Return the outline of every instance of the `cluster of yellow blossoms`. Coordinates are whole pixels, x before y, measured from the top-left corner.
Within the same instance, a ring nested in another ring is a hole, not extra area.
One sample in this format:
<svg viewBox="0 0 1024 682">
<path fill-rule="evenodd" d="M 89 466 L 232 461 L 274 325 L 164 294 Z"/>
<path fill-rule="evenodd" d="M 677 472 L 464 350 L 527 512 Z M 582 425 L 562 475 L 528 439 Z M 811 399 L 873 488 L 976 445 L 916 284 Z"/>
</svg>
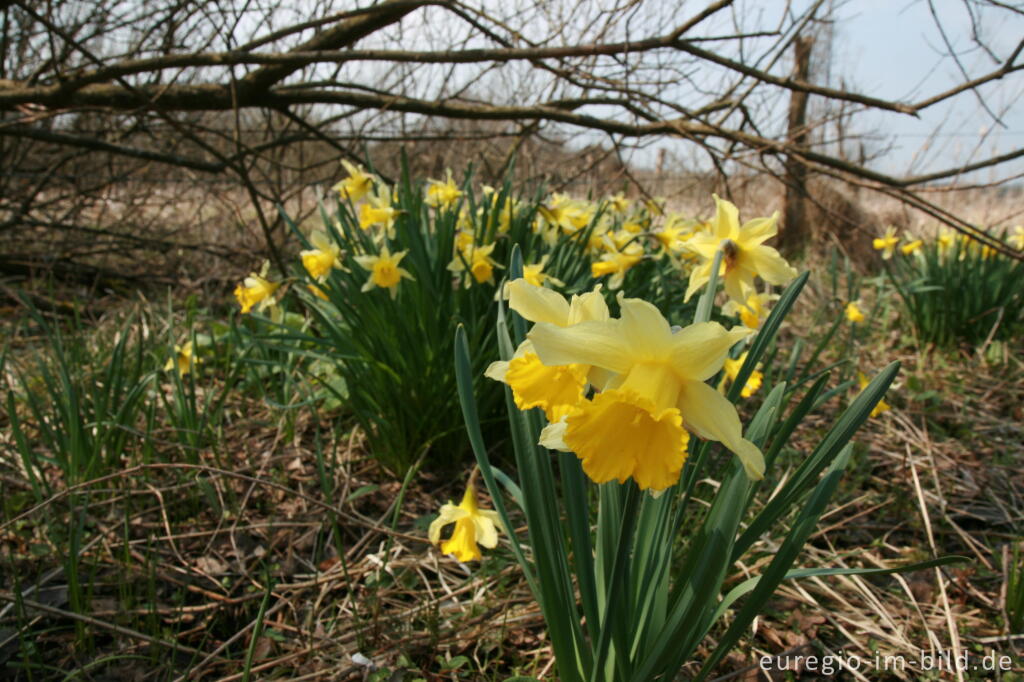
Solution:
<svg viewBox="0 0 1024 682">
<path fill-rule="evenodd" d="M 896 227 L 888 226 L 882 236 L 873 239 L 872 243 L 874 250 L 881 251 L 882 259 L 887 260 L 891 259 L 897 249 L 904 255 L 907 256 L 919 251 L 924 244 L 924 240 L 909 234 L 905 234 L 905 242 L 901 244 L 901 239 L 897 234 Z M 940 256 L 944 256 L 960 241 L 963 245 L 960 252 L 960 257 L 964 258 L 969 248 L 980 248 L 980 254 L 982 258 L 989 258 L 997 252 L 989 246 L 980 244 L 968 234 L 959 234 L 955 231 L 944 227 L 935 239 L 938 250 Z M 1024 251 L 1024 226 L 1017 225 L 1005 236 L 1008 242 L 1015 250 Z"/>
<path fill-rule="evenodd" d="M 508 385 L 518 409 L 541 408 L 549 421 L 539 440 L 543 447 L 576 453 L 587 476 L 597 483 L 633 479 L 641 489 L 658 494 L 679 481 L 691 434 L 720 443 L 737 455 L 751 480 L 763 477 L 765 464 L 760 448 L 745 438 L 735 406 L 707 381 L 723 371 L 720 387 L 737 379 L 747 355 L 729 358 L 730 350 L 760 326 L 773 295 L 755 291 L 755 276 L 773 284 L 785 284 L 797 274 L 766 241 L 776 234 L 776 216 L 754 220 L 740 226 L 736 206 L 715 196 L 717 215 L 702 229 L 696 223 L 683 229 L 676 220 L 672 235 L 658 240 L 667 250 L 688 251 L 697 262 L 691 274 L 687 298 L 709 283 L 717 250 L 722 252 L 720 276 L 730 297 L 728 312 L 739 315 L 743 324 L 728 330 L 716 322 L 699 322 L 682 329 L 673 329 L 659 310 L 649 302 L 618 295 L 620 317 L 612 318 L 599 283 L 593 291 L 567 298 L 543 286 L 535 271 L 506 285 L 509 306 L 534 325 L 510 360 L 491 363 L 485 375 Z M 454 521 L 457 530 L 441 549 L 461 560 L 480 558 L 475 538 L 495 539 L 481 534 L 480 523 L 490 523 L 477 508 L 472 484 L 461 506 L 446 505 L 430 530 L 431 542 L 439 543 L 441 527 Z M 560 196 L 540 210 L 544 228 L 570 234 L 591 225 L 593 218 L 581 204 Z M 594 263 L 595 277 L 630 257 L 629 243 L 604 232 L 605 257 Z M 761 386 L 761 373 L 753 372 L 740 392 L 747 398 Z M 620 196 L 607 201 L 612 211 L 628 210 L 628 202 Z M 623 225 L 640 225 L 631 235 L 641 234 L 645 227 L 628 219 Z"/>
</svg>

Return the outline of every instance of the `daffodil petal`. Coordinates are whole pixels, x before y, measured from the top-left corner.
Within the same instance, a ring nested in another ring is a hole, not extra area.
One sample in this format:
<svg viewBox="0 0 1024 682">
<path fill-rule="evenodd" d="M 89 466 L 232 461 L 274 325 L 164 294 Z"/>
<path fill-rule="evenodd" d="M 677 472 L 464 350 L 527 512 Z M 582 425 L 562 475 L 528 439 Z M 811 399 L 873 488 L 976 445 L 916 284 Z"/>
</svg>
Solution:
<svg viewBox="0 0 1024 682">
<path fill-rule="evenodd" d="M 610 315 L 606 301 L 600 291 L 601 286 L 599 284 L 593 291 L 573 296 L 570 302 L 570 310 L 566 324 L 570 325 L 590 320 L 599 321 L 609 320 Z"/>
<path fill-rule="evenodd" d="M 569 303 L 558 293 L 546 288 L 531 285 L 525 279 L 519 278 L 509 283 L 509 307 L 531 322 L 545 322 L 564 327 L 569 316 L 570 308 Z"/>
<path fill-rule="evenodd" d="M 542 362 L 547 365 L 563 365 L 576 364 L 595 365 L 617 373 L 624 373 L 632 366 L 631 351 L 619 328 L 617 319 L 606 321 L 588 321 L 566 328 L 543 322 L 538 322 L 528 334 L 529 338 Z"/>
<path fill-rule="evenodd" d="M 438 517 L 430 524 L 428 531 L 428 536 L 432 544 L 437 545 L 440 539 L 440 533 L 444 526 L 448 525 L 468 515 L 469 512 L 451 503 L 447 503 L 441 506 Z"/>
<path fill-rule="evenodd" d="M 788 264 L 774 248 L 762 245 L 751 249 L 746 253 L 755 271 L 766 281 L 772 284 L 779 285 L 785 284 L 797 276 L 797 271 Z"/>
<path fill-rule="evenodd" d="M 484 374 L 487 378 L 504 383 L 509 366 L 509 361 L 496 361 L 491 363 L 485 371 Z"/>
<path fill-rule="evenodd" d="M 716 204 L 716 215 L 712 222 L 712 233 L 720 240 L 734 237 L 739 228 L 738 211 L 737 207 L 731 202 L 722 199 L 716 195 L 712 195 Z"/>
<path fill-rule="evenodd" d="M 778 212 L 769 217 L 756 218 L 747 222 L 740 228 L 741 240 L 745 245 L 759 245 L 768 239 L 776 236 L 778 230 L 777 226 Z"/>
<path fill-rule="evenodd" d="M 723 396 L 714 389 L 703 382 L 690 381 L 685 383 L 680 394 L 678 406 L 687 427 L 703 438 L 720 442 L 739 457 L 748 476 L 752 479 L 762 479 L 765 466 L 763 456 L 757 446 L 742 438 L 742 429 L 735 407 Z"/>
<path fill-rule="evenodd" d="M 684 298 L 684 302 L 689 301 L 693 294 L 700 290 L 709 282 L 713 261 L 710 261 L 698 266 L 691 271 L 688 287 Z"/>
<path fill-rule="evenodd" d="M 620 293 L 619 300 L 623 334 L 634 356 L 651 358 L 664 356 L 672 342 L 672 335 L 669 323 L 653 304 L 640 299 L 624 298 Z"/>
<path fill-rule="evenodd" d="M 735 344 L 751 333 L 749 329 L 737 328 L 727 331 L 717 322 L 706 322 L 691 325 L 675 333 L 672 337 L 673 349 L 671 355 L 671 363 L 676 372 L 681 378 L 702 382 L 710 378 L 721 369 L 729 351 Z"/>
<path fill-rule="evenodd" d="M 498 539 L 497 529 L 495 524 L 492 519 L 486 516 L 482 512 L 472 518 L 476 528 L 476 542 L 485 548 L 492 549 L 497 545 Z"/>
<path fill-rule="evenodd" d="M 565 452 L 571 451 L 564 439 L 566 427 L 566 422 L 564 417 L 561 420 L 548 424 L 541 432 L 538 444 L 547 449 Z"/>
</svg>

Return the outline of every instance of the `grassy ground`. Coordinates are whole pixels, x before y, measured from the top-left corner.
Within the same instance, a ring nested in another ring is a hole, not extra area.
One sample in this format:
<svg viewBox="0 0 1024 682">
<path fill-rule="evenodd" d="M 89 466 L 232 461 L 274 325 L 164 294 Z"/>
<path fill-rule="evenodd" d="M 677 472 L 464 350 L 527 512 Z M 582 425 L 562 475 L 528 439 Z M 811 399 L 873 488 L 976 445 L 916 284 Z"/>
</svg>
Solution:
<svg viewBox="0 0 1024 682">
<path fill-rule="evenodd" d="M 223 326 L 226 310 L 111 300 L 97 319 L 32 318 L 23 307 L 7 327 L 0 426 L 0 676 L 15 679 L 247 679 L 506 680 L 520 676 L 553 680 L 551 655 L 540 615 L 506 545 L 469 569 L 439 554 L 426 541 L 426 528 L 440 503 L 461 494 L 466 466 L 431 452 L 415 474 L 399 481 L 376 464 L 341 409 L 325 404 L 303 373 L 301 358 L 265 358 Z M 954 553 L 971 558 L 966 564 L 902 576 L 809 579 L 784 585 L 744 646 L 721 666 L 722 680 L 823 676 L 799 656 L 859 658 L 863 667 L 835 674 L 850 679 L 924 679 L 940 673 L 920 670 L 920 652 L 931 648 L 970 653 L 972 666 L 994 651 L 1012 658 L 1013 672 L 964 671 L 963 679 L 1010 679 L 1022 669 L 1015 640 L 1007 637 L 1006 589 L 1024 519 L 1024 367 L 1019 343 L 1003 345 L 999 357 L 918 348 L 899 324 L 895 307 L 883 305 L 854 348 L 826 343 L 821 363 L 849 360 L 869 371 L 898 358 L 905 368 L 887 400 L 894 406 L 858 434 L 855 461 L 834 504 L 799 563 L 803 566 L 880 566 Z M 181 382 L 162 369 L 182 329 L 210 339 L 202 362 Z M 800 307 L 788 333 L 813 349 L 821 335 L 815 320 L 831 301 L 822 293 Z M 114 362 L 135 367 L 127 376 L 140 386 L 137 410 L 120 413 L 127 394 L 105 370 Z M 797 443 L 815 443 L 840 405 L 835 401 L 802 426 Z M 765 536 L 751 565 L 737 565 L 726 587 L 755 573 L 774 555 L 773 539 Z M 787 672 L 759 670 L 761 656 L 789 656 Z M 886 656 L 905 657 L 885 672 L 872 668 Z M 799 446 L 782 453 L 796 465 L 804 453 Z M 54 345 L 56 329 L 65 329 L 63 346 Z M 712 491 L 715 481 L 703 481 L 696 493 Z M 39 367 L 55 373 L 49 385 Z M 125 357 L 111 356 L 120 341 Z"/>
</svg>

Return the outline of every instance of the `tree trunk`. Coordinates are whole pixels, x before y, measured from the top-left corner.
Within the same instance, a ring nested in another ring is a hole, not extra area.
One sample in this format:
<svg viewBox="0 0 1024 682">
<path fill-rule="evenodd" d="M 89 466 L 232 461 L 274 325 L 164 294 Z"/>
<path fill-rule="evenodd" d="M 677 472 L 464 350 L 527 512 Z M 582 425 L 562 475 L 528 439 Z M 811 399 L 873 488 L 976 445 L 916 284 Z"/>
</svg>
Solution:
<svg viewBox="0 0 1024 682">
<path fill-rule="evenodd" d="M 798 156 L 789 154 L 785 163 L 785 179 L 786 187 L 783 219 L 778 238 L 778 247 L 788 255 L 799 255 L 812 236 L 806 215 L 806 190 L 807 168 Z M 807 149 L 808 131 L 806 124 L 808 93 L 796 90 L 791 93 L 788 120 L 788 140 L 797 149 Z M 798 36 L 794 44 L 795 56 L 794 79 L 805 83 L 809 77 L 811 53 L 814 41 L 811 37 Z"/>
</svg>

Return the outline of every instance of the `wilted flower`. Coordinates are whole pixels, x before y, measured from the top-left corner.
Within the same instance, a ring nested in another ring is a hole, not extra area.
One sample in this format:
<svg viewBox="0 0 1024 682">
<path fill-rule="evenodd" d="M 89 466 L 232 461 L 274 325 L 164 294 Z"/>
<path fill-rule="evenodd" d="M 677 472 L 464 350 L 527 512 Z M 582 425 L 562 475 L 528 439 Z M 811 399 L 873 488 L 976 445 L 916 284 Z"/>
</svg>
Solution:
<svg viewBox="0 0 1024 682">
<path fill-rule="evenodd" d="M 497 532 L 501 525 L 500 518 L 496 511 L 479 509 L 474 484 L 470 482 L 458 507 L 450 502 L 441 507 L 438 518 L 431 523 L 428 532 L 429 541 L 436 546 L 440 541 L 442 553 L 454 555 L 457 560 L 461 562 L 480 560 L 482 556 L 478 544 L 492 550 L 497 544 Z M 441 542 L 440 535 L 442 528 L 453 523 L 455 528 L 450 538 Z"/>
</svg>

